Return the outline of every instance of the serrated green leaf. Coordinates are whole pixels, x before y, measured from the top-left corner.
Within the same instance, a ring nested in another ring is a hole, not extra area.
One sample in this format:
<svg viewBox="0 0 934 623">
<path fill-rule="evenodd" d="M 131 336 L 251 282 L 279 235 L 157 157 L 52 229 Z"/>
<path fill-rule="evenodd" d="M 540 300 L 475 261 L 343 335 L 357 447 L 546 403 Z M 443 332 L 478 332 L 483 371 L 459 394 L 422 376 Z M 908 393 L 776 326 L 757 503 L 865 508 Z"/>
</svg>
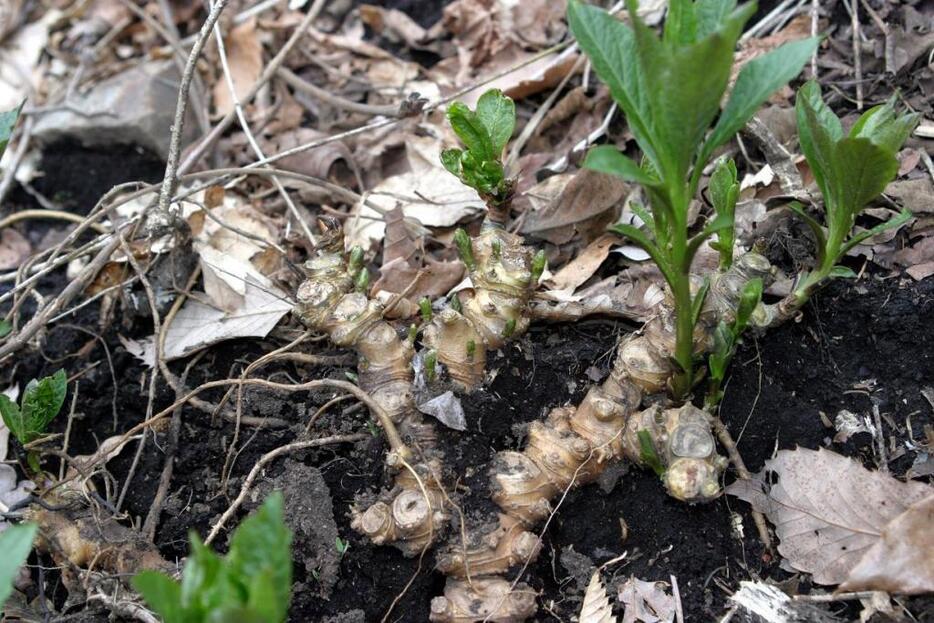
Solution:
<svg viewBox="0 0 934 623">
<path fill-rule="evenodd" d="M 673 181 L 685 179 L 694 157 L 711 123 L 720 111 L 720 102 L 728 82 L 736 43 L 745 23 L 754 12 L 755 6 L 751 3 L 739 8 L 730 15 L 713 34 L 690 45 L 674 47 L 664 46 L 652 30 L 639 19 L 633 18 L 638 63 L 651 99 L 651 127 L 657 149 L 661 154 L 662 178 Z"/>
<path fill-rule="evenodd" d="M 447 118 L 452 128 L 474 158 L 479 161 L 493 159 L 498 155 L 494 153 L 490 135 L 486 127 L 480 120 L 476 113 L 461 102 L 453 102 L 447 108 Z"/>
<path fill-rule="evenodd" d="M 459 178 L 462 176 L 462 168 L 461 161 L 463 153 L 460 149 L 453 148 L 451 149 L 446 149 L 441 152 L 440 157 L 442 164 L 447 171 Z"/>
<path fill-rule="evenodd" d="M 827 180 L 833 173 L 833 145 L 843 137 L 842 125 L 839 119 L 823 101 L 818 83 L 810 80 L 798 90 L 796 98 L 796 116 L 800 147 L 808 162 L 820 190 L 826 198 L 830 193 Z"/>
<path fill-rule="evenodd" d="M 590 60 L 596 73 L 609 88 L 612 96 L 624 112 L 629 127 L 646 157 L 657 166 L 659 162 L 649 130 L 650 104 L 650 95 L 647 91 L 638 64 L 634 62 L 636 54 L 635 37 L 632 29 L 600 8 L 583 3 L 578 0 L 571 0 L 568 4 L 568 19 L 571 30 L 581 48 Z"/>
<path fill-rule="evenodd" d="M 669 0 L 667 13 L 664 25 L 663 36 L 665 42 L 674 45 L 690 45 L 696 41 L 698 25 L 694 0 Z"/>
<path fill-rule="evenodd" d="M 694 6 L 696 18 L 696 37 L 699 39 L 708 36 L 717 30 L 722 23 L 735 11 L 737 4 L 737 0 L 698 0 Z"/>
<path fill-rule="evenodd" d="M 506 96 L 498 89 L 487 90 L 479 99 L 476 108 L 476 115 L 485 127 L 492 143 L 492 151 L 496 159 L 500 157 L 514 130 L 516 120 L 515 105 L 512 99 Z"/>
<path fill-rule="evenodd" d="M 836 183 L 829 200 L 836 200 L 852 216 L 863 209 L 868 202 L 880 195 L 894 178 L 898 169 L 898 162 L 894 153 L 863 138 L 851 138 L 847 137 L 837 142 L 834 155 L 834 176 Z"/>
<path fill-rule="evenodd" d="M 628 181 L 648 186 L 658 185 L 658 181 L 645 172 L 637 163 L 612 146 L 608 145 L 602 145 L 590 149 L 585 158 L 583 167 L 596 171 L 616 176 Z"/>
<path fill-rule="evenodd" d="M 849 134 L 850 138 L 864 138 L 894 154 L 898 152 L 920 120 L 920 115 L 914 113 L 897 116 L 895 109 L 895 98 L 894 96 L 885 104 L 877 106 L 864 113 L 853 126 Z"/>
<path fill-rule="evenodd" d="M 733 89 L 713 131 L 704 146 L 704 155 L 696 165 L 702 167 L 706 164 L 707 154 L 713 153 L 714 149 L 730 140 L 745 124 L 767 99 L 775 91 L 799 74 L 819 43 L 820 38 L 815 37 L 787 43 L 746 63 L 740 71 Z"/>
<path fill-rule="evenodd" d="M 37 380 L 33 380 L 26 386 L 21 403 L 22 418 L 24 425 L 24 439 L 20 439 L 24 444 L 44 436 L 48 424 L 58 415 L 64 402 L 67 391 L 67 377 L 64 371 L 60 369 L 51 376 Z"/>
<path fill-rule="evenodd" d="M 6 601 L 12 592 L 14 581 L 20 568 L 25 562 L 32 549 L 33 540 L 38 528 L 36 524 L 27 523 L 11 526 L 0 534 L 0 573 L 0 614 Z"/>
<path fill-rule="evenodd" d="M 12 110 L 0 113 L 0 156 L 3 155 L 11 137 L 20 113 L 25 101 Z"/>
<path fill-rule="evenodd" d="M 291 588 L 292 566 L 290 554 L 291 534 L 283 520 L 283 500 L 281 492 L 276 492 L 268 498 L 256 512 L 241 523 L 232 539 L 230 549 L 226 559 L 232 574 L 239 578 L 249 586 L 253 586 L 257 576 L 268 575 L 277 592 L 276 604 L 279 608 L 276 622 L 284 620 L 287 610 Z"/>
<path fill-rule="evenodd" d="M 142 596 L 149 607 L 158 614 L 164 623 L 189 623 L 181 604 L 181 586 L 174 580 L 162 573 L 154 571 L 143 571 L 132 578 L 131 584 Z"/>
</svg>

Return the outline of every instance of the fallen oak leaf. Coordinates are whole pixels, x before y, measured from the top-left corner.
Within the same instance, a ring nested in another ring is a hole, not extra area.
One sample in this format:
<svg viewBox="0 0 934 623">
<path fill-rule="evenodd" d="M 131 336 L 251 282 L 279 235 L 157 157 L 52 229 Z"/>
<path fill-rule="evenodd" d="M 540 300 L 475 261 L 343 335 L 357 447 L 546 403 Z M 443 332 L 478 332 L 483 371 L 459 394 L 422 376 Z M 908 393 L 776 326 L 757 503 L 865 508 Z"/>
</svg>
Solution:
<svg viewBox="0 0 934 623">
<path fill-rule="evenodd" d="M 840 591 L 885 591 L 890 593 L 919 594 L 934 592 L 934 513 L 934 495 L 914 504 L 886 525 L 879 540 L 865 553 L 860 561 L 850 572 L 846 580 L 840 587 Z"/>
<path fill-rule="evenodd" d="M 224 39 L 224 44 L 234 90 L 238 99 L 242 100 L 259 78 L 263 70 L 262 47 L 256 27 L 256 18 L 252 18 L 232 28 Z M 225 116 L 234 110 L 234 101 L 225 78 L 220 76 L 214 84 L 213 95 L 216 115 Z"/>
<path fill-rule="evenodd" d="M 571 292 L 591 278 L 609 254 L 611 246 L 619 241 L 619 237 L 613 234 L 607 233 L 593 241 L 570 262 L 560 269 L 551 279 L 554 290 L 563 290 Z"/>
<path fill-rule="evenodd" d="M 932 495 L 934 488 L 919 482 L 902 482 L 883 472 L 868 470 L 854 460 L 824 449 L 816 451 L 799 448 L 780 451 L 775 458 L 767 461 L 764 469 L 749 480 L 738 480 L 726 488 L 726 492 L 750 503 L 754 509 L 764 513 L 773 524 L 780 542 L 778 551 L 793 569 L 813 574 L 813 582 L 826 585 L 839 584 L 845 580 L 864 554 L 881 539 L 885 526 L 912 505 Z M 769 473 L 779 480 L 770 486 Z"/>
</svg>

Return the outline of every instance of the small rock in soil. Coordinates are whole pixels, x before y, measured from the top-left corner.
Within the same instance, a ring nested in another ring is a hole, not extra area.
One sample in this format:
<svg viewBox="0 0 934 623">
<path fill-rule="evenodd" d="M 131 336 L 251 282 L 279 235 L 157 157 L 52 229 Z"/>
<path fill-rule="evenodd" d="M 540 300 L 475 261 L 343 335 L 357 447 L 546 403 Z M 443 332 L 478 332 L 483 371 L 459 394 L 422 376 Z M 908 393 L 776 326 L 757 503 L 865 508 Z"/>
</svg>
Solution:
<svg viewBox="0 0 934 623">
<path fill-rule="evenodd" d="M 573 545 L 565 548 L 561 551 L 559 559 L 562 567 L 566 570 L 575 583 L 578 589 L 582 591 L 588 586 L 590 578 L 595 570 L 595 565 L 591 559 L 587 556 L 574 550 Z"/>
<path fill-rule="evenodd" d="M 38 116 L 32 136 L 45 145 L 64 139 L 76 140 L 86 146 L 135 145 L 149 149 L 165 160 L 169 150 L 169 129 L 172 125 L 176 104 L 179 75 L 177 67 L 170 61 L 144 63 L 102 81 L 85 93 L 73 96 L 69 102 L 69 108 L 55 108 Z M 197 128 L 193 115 L 189 112 L 182 138 L 183 147 L 196 138 Z"/>
<path fill-rule="evenodd" d="M 324 598 L 328 598 L 338 578 L 340 555 L 334 546 L 339 534 L 334 517 L 330 491 L 318 469 L 288 458 L 284 463 L 284 471 L 279 475 L 257 487 L 256 506 L 274 491 L 282 491 L 285 501 L 285 521 L 293 533 L 293 557 L 301 560 L 308 574 L 308 587 L 298 587 L 299 591 L 316 592 Z M 348 618 L 339 620 L 350 622 L 358 619 Z"/>
</svg>

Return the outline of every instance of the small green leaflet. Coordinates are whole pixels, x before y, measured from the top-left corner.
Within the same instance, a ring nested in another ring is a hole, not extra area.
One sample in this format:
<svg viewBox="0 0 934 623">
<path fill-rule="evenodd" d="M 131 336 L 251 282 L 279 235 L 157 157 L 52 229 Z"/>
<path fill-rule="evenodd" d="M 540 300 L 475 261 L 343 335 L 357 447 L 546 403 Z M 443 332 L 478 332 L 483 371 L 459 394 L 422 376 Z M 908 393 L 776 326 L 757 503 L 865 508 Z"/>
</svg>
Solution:
<svg viewBox="0 0 934 623">
<path fill-rule="evenodd" d="M 0 393 L 0 415 L 7 427 L 23 445 L 40 438 L 44 435 L 49 424 L 58 414 L 64 402 L 67 391 L 67 377 L 63 369 L 50 376 L 31 381 L 26 387 L 19 407 L 7 397 Z"/>
<path fill-rule="evenodd" d="M 0 113 L 0 156 L 2 156 L 12 136 L 14 128 L 25 101 L 16 108 L 12 110 Z"/>
<path fill-rule="evenodd" d="M 146 570 L 134 577 L 132 583 L 152 609 L 157 612 L 165 623 L 280 623 L 286 619 L 292 583 L 291 533 L 284 522 L 282 494 L 277 491 L 256 511 L 239 525 L 231 539 L 229 553 L 223 558 L 201 542 L 195 533 L 191 535 L 191 554 L 186 563 L 180 583 L 161 573 Z"/>
</svg>

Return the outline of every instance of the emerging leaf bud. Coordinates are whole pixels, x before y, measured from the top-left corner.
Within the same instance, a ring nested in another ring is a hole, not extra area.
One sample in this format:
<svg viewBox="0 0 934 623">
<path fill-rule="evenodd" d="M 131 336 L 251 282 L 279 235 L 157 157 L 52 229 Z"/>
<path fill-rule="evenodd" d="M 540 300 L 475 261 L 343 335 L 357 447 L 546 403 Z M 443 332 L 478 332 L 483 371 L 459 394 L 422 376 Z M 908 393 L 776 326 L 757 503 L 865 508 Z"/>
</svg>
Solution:
<svg viewBox="0 0 934 623">
<path fill-rule="evenodd" d="M 544 270 L 546 263 L 546 259 L 544 250 L 539 250 L 533 258 L 531 266 L 531 283 L 533 286 L 537 284 Z"/>
<path fill-rule="evenodd" d="M 515 331 L 516 327 L 516 322 L 515 318 L 510 318 L 505 324 L 502 333 L 502 337 L 507 338 L 511 337 Z"/>
<path fill-rule="evenodd" d="M 426 297 L 419 300 L 419 305 L 420 311 L 422 318 L 425 323 L 430 323 L 432 319 L 433 314 L 430 300 Z"/>
<path fill-rule="evenodd" d="M 369 288 L 370 280 L 370 275 L 368 269 L 362 267 L 355 279 L 355 291 L 365 294 Z"/>
<path fill-rule="evenodd" d="M 473 253 L 472 244 L 469 235 L 462 228 L 458 228 L 454 235 L 454 240 L 458 250 L 461 259 L 469 271 L 474 271 L 476 268 L 476 262 Z"/>
<path fill-rule="evenodd" d="M 364 252 L 361 246 L 354 246 L 350 252 L 348 262 L 348 271 L 351 276 L 355 275 L 363 267 L 364 257 Z"/>
<path fill-rule="evenodd" d="M 427 352 L 424 359 L 425 365 L 426 377 L 428 381 L 432 382 L 436 379 L 437 356 L 437 351 L 433 349 Z"/>
</svg>

